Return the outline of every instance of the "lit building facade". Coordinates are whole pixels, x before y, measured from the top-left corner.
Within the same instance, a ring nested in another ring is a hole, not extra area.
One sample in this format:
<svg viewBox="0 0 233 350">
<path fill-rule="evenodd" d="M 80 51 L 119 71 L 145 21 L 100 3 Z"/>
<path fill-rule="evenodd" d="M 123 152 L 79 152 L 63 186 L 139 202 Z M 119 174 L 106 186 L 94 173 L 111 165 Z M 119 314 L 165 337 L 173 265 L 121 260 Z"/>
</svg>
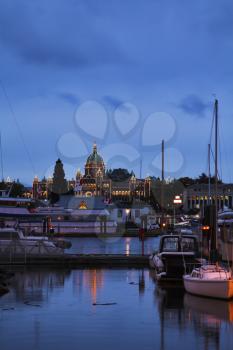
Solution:
<svg viewBox="0 0 233 350">
<path fill-rule="evenodd" d="M 97 146 L 94 142 L 92 152 L 88 157 L 85 164 L 84 174 L 79 170 L 78 170 L 74 179 L 67 181 L 69 191 L 73 191 L 75 196 L 85 197 L 96 196 L 103 196 L 107 201 L 115 200 L 128 201 L 136 198 L 139 199 L 145 200 L 150 197 L 151 187 L 151 180 L 150 176 L 145 179 L 137 179 L 134 174 L 121 181 L 116 181 L 112 180 L 106 169 L 104 161 L 97 149 Z M 45 199 L 49 197 L 49 194 L 52 190 L 53 179 L 51 178 L 40 180 L 36 176 L 34 179 L 32 188 L 33 198 L 38 199 Z"/>
<path fill-rule="evenodd" d="M 210 195 L 209 192 L 209 188 L 208 184 L 195 184 L 188 187 L 184 190 L 183 195 L 183 200 L 184 210 L 188 211 L 193 209 L 197 209 L 203 212 L 204 208 L 210 204 L 215 204 L 215 198 L 214 194 L 215 190 L 214 185 L 211 184 L 210 189 Z M 224 207 L 233 208 L 233 184 L 218 184 L 218 189 L 217 200 L 219 209 Z"/>
</svg>

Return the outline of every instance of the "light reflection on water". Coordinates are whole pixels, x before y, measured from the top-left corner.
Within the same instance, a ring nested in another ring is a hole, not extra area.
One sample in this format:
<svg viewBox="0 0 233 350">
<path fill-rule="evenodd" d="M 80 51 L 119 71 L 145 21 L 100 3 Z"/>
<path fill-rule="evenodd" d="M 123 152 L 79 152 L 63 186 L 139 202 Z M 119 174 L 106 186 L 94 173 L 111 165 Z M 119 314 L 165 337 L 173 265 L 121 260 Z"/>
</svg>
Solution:
<svg viewBox="0 0 233 350">
<path fill-rule="evenodd" d="M 94 349 L 132 349 L 136 350 L 157 349 L 165 350 L 178 349 L 229 350 L 233 348 L 233 301 L 229 302 L 206 299 L 185 294 L 182 289 L 163 290 L 155 284 L 152 272 L 147 269 L 89 269 L 67 270 L 41 270 L 31 269 L 17 272 L 12 282 L 11 292 L 0 298 L 0 329 L 1 349 L 6 350 L 18 348 L 26 350 L 37 349 Z M 93 306 L 96 304 L 117 303 L 112 305 L 101 305 Z"/>
<path fill-rule="evenodd" d="M 91 238 L 86 237 L 78 238 L 70 238 L 66 238 L 72 243 L 72 247 L 66 250 L 67 253 L 95 254 L 124 254 L 128 255 L 133 254 L 141 254 L 142 250 L 142 244 L 137 237 L 119 237 L 105 238 L 101 237 Z M 145 240 L 144 245 L 144 250 L 145 254 L 149 254 L 158 248 L 159 242 L 159 237 L 150 237 Z"/>
</svg>

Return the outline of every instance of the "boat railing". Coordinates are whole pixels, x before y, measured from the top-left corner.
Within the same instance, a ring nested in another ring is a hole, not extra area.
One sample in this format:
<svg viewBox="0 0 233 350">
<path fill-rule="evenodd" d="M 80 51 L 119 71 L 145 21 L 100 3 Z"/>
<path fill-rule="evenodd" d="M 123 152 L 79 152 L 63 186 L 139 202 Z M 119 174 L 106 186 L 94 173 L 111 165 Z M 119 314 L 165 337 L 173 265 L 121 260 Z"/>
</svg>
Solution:
<svg viewBox="0 0 233 350">
<path fill-rule="evenodd" d="M 188 263 L 190 262 L 185 262 L 185 274 L 189 274 L 196 268 L 198 268 L 202 266 L 204 264 L 201 262 L 192 262 Z"/>
<path fill-rule="evenodd" d="M 0 239 L 0 259 L 9 260 L 11 262 L 19 258 L 24 260 L 25 263 L 29 257 L 39 257 L 37 258 L 49 256 L 48 257 L 61 255 L 63 253 L 63 249 L 54 245 L 48 245 L 47 242 L 42 240 L 34 241 L 32 245 L 25 245 L 23 241 L 17 239 L 13 239 L 8 243 L 4 242 L 4 244 Z"/>
</svg>

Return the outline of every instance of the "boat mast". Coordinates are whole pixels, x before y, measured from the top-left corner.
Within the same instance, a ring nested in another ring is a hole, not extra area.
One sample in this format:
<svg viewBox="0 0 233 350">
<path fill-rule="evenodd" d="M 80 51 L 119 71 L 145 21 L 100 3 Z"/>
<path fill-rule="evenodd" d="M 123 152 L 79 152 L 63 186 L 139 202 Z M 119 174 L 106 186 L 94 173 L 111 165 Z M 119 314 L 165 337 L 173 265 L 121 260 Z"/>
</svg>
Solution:
<svg viewBox="0 0 233 350">
<path fill-rule="evenodd" d="M 162 216 L 161 220 L 162 228 L 163 230 L 164 218 L 164 140 L 162 140 L 161 148 L 162 154 L 162 166 L 161 181 L 162 179 L 161 186 L 161 206 Z"/>
<path fill-rule="evenodd" d="M 0 132 L 0 152 L 1 168 L 1 178 L 2 182 L 4 182 L 4 178 L 3 163 L 3 159 L 2 144 L 2 139 L 1 130 Z"/>
<path fill-rule="evenodd" d="M 215 211 L 214 232 L 215 236 L 214 238 L 215 248 L 217 252 L 217 243 L 218 225 L 218 101 L 219 100 L 215 99 Z"/>
</svg>

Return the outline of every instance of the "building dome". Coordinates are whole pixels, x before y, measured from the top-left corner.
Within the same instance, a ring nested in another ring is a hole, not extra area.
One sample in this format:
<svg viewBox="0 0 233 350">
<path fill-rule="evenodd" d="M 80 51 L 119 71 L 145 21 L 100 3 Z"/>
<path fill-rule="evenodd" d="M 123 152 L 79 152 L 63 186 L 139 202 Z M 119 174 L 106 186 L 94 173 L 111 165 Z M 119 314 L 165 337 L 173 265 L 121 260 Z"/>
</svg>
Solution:
<svg viewBox="0 0 233 350">
<path fill-rule="evenodd" d="M 94 142 L 93 149 L 92 153 L 88 156 L 86 164 L 90 163 L 94 163 L 93 162 L 97 164 L 101 164 L 104 163 L 103 158 L 98 154 L 97 150 L 97 146 Z"/>
<path fill-rule="evenodd" d="M 85 167 L 85 176 L 87 176 L 96 177 L 98 172 L 101 171 L 103 175 L 105 171 L 105 167 L 103 159 L 98 153 L 97 150 L 97 146 L 95 142 L 94 144 L 92 153 L 88 156 Z"/>
</svg>

